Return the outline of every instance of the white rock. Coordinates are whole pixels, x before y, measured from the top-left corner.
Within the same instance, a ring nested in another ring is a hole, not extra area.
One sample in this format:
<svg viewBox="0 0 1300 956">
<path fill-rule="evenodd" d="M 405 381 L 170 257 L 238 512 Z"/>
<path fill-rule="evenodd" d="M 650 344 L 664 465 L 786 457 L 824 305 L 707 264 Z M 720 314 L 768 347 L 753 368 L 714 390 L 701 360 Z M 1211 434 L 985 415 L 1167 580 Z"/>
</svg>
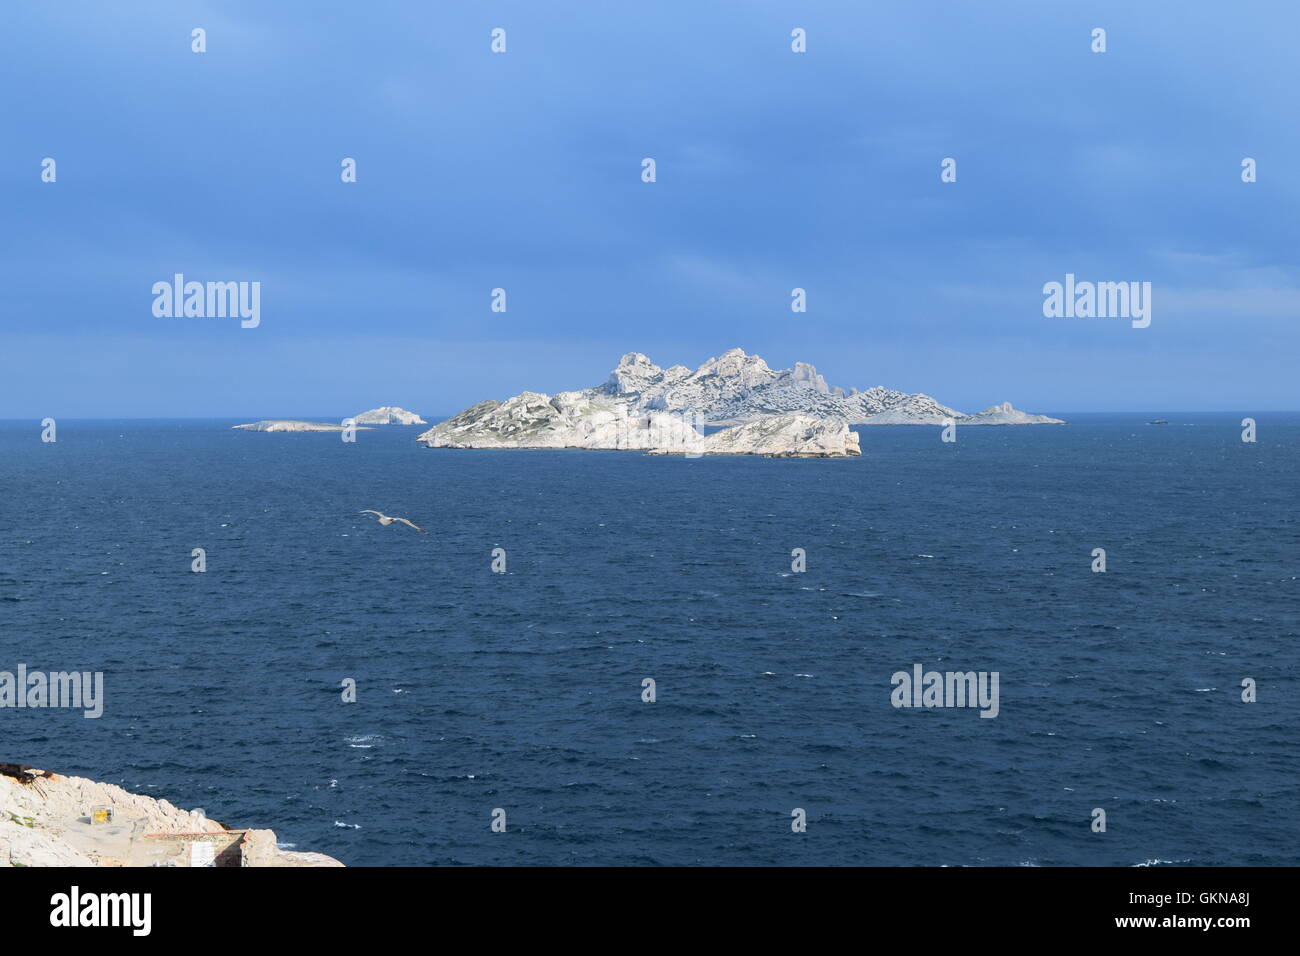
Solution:
<svg viewBox="0 0 1300 956">
<path fill-rule="evenodd" d="M 35 867 L 54 866 L 96 866 L 92 859 L 45 829 L 13 821 L 6 815 L 0 822 L 0 867 L 9 866 Z"/>
<path fill-rule="evenodd" d="M 964 416 L 960 412 L 943 405 L 923 394 L 907 395 L 892 393 L 885 398 L 881 398 L 879 392 L 889 392 L 883 389 L 873 389 L 859 395 L 868 397 L 863 404 L 863 412 L 879 403 L 884 405 L 883 409 L 856 419 L 853 424 L 870 425 L 941 425 L 948 420 L 960 421 Z"/>
<path fill-rule="evenodd" d="M 592 400 L 585 392 L 566 392 L 551 398 L 531 391 L 503 402 L 484 402 L 418 436 L 430 448 L 569 448 L 623 450 L 646 450 L 653 454 L 740 454 L 809 457 L 841 457 L 860 454 L 857 437 L 845 422 L 798 415 L 775 416 L 723 429 L 707 437 L 676 413 L 638 410 L 624 402 Z"/>
<path fill-rule="evenodd" d="M 231 426 L 235 429 L 259 432 L 340 432 L 345 430 L 345 426 L 326 423 L 311 422 L 292 420 L 265 420 L 253 423 Z M 362 426 L 358 423 L 358 430 L 371 430 Z"/>
<path fill-rule="evenodd" d="M 698 431 L 677 416 L 662 412 L 642 412 L 625 401 L 608 399 L 586 392 L 564 392 L 552 397 L 540 393 L 525 392 L 504 402 L 484 401 L 419 435 L 417 439 L 430 447 L 467 448 L 573 448 L 643 450 L 663 446 L 683 446 L 700 437 Z"/>
<path fill-rule="evenodd" d="M 417 414 L 395 406 L 383 406 L 352 416 L 357 425 L 422 425 L 429 424 Z"/>
<path fill-rule="evenodd" d="M 418 440 L 432 447 L 475 448 L 599 448 L 652 449 L 671 454 L 698 440 L 707 454 L 858 454 L 849 448 L 851 431 L 830 425 L 941 425 L 950 420 L 960 424 L 1053 424 L 1059 420 L 1018 412 L 1007 403 L 969 417 L 921 393 L 909 394 L 877 386 L 863 391 L 829 386 L 812 365 L 797 362 L 793 369 L 773 370 L 759 357 L 734 348 L 692 370 L 680 365 L 663 370 L 642 353 L 626 353 L 602 386 L 549 396 L 528 391 L 502 402 L 484 401 L 419 435 Z M 769 431 L 751 430 L 700 438 L 695 425 L 734 426 L 761 422 L 770 418 L 783 420 Z M 807 434 L 807 420 L 826 423 L 815 435 Z"/>
<path fill-rule="evenodd" d="M 71 776 L 43 776 L 36 784 L 24 784 L 12 777 L 0 773 L 0 866 L 151 866 L 159 859 L 160 845 L 147 839 L 145 834 L 221 833 L 228 829 L 197 811 L 186 811 L 173 806 L 170 802 L 132 793 L 114 785 Z M 273 831 L 248 829 L 246 866 L 342 866 L 338 861 L 320 854 L 300 854 L 277 851 Z M 111 820 L 104 824 L 91 824 L 88 818 L 91 809 L 104 806 L 111 810 Z"/>
<path fill-rule="evenodd" d="M 591 391 L 630 401 L 635 407 L 701 415 L 707 425 L 732 425 L 764 417 L 794 413 L 843 420 L 854 425 L 939 425 L 949 418 L 959 422 L 967 416 L 922 393 L 909 394 L 877 386 L 863 391 L 828 385 L 812 364 L 798 362 L 793 369 L 773 370 L 759 357 L 735 348 L 714 359 L 708 360 L 693 372 L 680 365 L 664 371 L 641 353 L 626 354 L 605 384 Z M 1055 422 L 1016 413 L 1003 422 L 981 421 L 986 424 L 1034 424 Z"/>
<path fill-rule="evenodd" d="M 728 427 L 680 447 L 653 448 L 648 454 L 759 455 L 778 457 L 843 457 L 860 455 L 859 436 L 844 421 L 814 418 L 802 415 L 784 415 L 764 418 L 756 421 Z"/>
<path fill-rule="evenodd" d="M 1064 421 L 1046 416 L 1030 414 L 1014 409 L 1009 401 L 996 405 L 983 411 L 957 420 L 957 424 L 966 425 L 1017 425 L 1040 424 L 1065 424 Z"/>
</svg>

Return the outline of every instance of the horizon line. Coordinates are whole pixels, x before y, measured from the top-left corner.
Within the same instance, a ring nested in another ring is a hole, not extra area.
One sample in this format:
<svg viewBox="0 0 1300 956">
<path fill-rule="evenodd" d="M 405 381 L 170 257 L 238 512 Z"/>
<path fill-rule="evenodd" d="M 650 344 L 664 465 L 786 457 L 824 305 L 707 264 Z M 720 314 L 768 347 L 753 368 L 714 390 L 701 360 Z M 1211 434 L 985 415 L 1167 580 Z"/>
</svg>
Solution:
<svg viewBox="0 0 1300 956">
<path fill-rule="evenodd" d="M 1051 410 L 1035 414 L 1062 415 L 1161 415 L 1252 414 L 1300 414 L 1300 408 L 1292 409 L 1193 409 L 1173 410 L 1151 409 L 1124 409 L 1071 411 Z M 0 417 L 0 423 L 40 421 L 43 417 L 58 418 L 70 421 L 206 421 L 243 420 L 249 416 L 226 415 L 159 416 L 84 416 L 80 415 Z M 283 415 L 258 418 L 254 421 L 305 421 L 328 420 L 338 416 L 320 415 L 305 417 Z M 460 411 L 441 415 L 428 415 L 417 413 L 428 419 L 455 417 Z M 417 425 L 390 425 L 385 427 L 420 427 Z M 877 425 L 860 425 L 855 427 L 889 427 Z"/>
</svg>

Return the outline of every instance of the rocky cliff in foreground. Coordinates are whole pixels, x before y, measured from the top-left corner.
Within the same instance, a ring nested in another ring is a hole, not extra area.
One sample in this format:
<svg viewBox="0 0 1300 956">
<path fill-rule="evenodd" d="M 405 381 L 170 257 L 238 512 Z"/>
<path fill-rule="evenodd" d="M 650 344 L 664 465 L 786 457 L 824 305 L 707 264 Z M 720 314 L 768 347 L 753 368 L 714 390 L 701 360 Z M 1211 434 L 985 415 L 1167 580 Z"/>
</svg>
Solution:
<svg viewBox="0 0 1300 956">
<path fill-rule="evenodd" d="M 0 764 L 0 867 L 88 866 L 93 867 L 149 866 L 191 866 L 196 843 L 219 858 L 218 864 L 263 867 L 343 866 L 339 861 L 322 854 L 280 850 L 272 830 L 233 829 L 206 818 L 200 810 L 184 811 L 166 801 L 130 793 L 114 785 L 7 764 Z"/>
</svg>

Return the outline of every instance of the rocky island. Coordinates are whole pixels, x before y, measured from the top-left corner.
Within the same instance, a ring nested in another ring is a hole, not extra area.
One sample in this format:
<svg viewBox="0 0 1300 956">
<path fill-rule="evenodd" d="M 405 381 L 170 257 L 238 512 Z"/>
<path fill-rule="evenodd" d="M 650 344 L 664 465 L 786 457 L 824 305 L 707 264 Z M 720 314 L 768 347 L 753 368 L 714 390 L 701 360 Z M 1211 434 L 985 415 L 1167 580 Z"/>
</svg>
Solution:
<svg viewBox="0 0 1300 956">
<path fill-rule="evenodd" d="M 131 793 L 113 785 L 9 763 L 0 763 L 0 867 L 140 867 L 144 866 L 289 867 L 343 866 L 339 861 L 322 854 L 281 850 L 273 830 L 235 829 L 207 818 L 201 810 L 184 811 L 163 800 Z"/>
<path fill-rule="evenodd" d="M 382 406 L 377 408 L 352 416 L 357 425 L 424 425 L 428 423 L 416 413 L 394 406 Z"/>
<path fill-rule="evenodd" d="M 345 425 L 326 423 L 276 419 L 278 420 L 265 420 L 253 423 L 232 426 L 233 429 L 260 432 L 341 432 L 347 429 Z M 368 426 L 358 426 L 358 430 L 368 430 Z"/>
<path fill-rule="evenodd" d="M 350 417 L 358 430 L 367 430 L 374 425 L 423 425 L 428 423 L 415 413 L 395 406 L 382 406 Z M 347 427 L 341 424 L 279 419 L 274 419 L 232 426 L 233 429 L 261 432 L 342 432 Z"/>
<path fill-rule="evenodd" d="M 840 457 L 860 455 L 859 436 L 842 421 L 814 418 L 804 415 L 793 414 L 769 417 L 722 429 L 710 435 L 699 437 L 680 447 L 655 447 L 647 452 L 652 455 L 675 454 L 715 455 L 761 455 L 767 457 Z"/>
<path fill-rule="evenodd" d="M 419 435 L 417 440 L 432 448 L 568 448 L 641 450 L 656 454 L 746 454 L 801 457 L 842 457 L 860 454 L 859 436 L 848 428 L 857 425 L 1000 425 L 1063 424 L 1060 420 L 1018 411 L 1006 402 L 970 416 L 943 405 L 927 395 L 902 393 L 879 386 L 862 391 L 829 386 L 812 365 L 797 362 L 793 369 L 773 370 L 759 357 L 734 348 L 692 370 L 682 365 L 662 369 L 641 353 L 626 353 L 605 383 L 592 388 L 549 395 L 528 391 L 503 401 L 483 401 Z M 723 428 L 705 435 L 705 426 Z"/>
</svg>

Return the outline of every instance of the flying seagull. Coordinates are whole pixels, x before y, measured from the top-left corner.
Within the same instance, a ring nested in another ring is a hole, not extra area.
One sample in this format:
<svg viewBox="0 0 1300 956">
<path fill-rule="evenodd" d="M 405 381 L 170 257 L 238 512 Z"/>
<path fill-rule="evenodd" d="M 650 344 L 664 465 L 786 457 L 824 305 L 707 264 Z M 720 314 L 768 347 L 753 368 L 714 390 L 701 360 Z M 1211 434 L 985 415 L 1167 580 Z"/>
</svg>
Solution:
<svg viewBox="0 0 1300 956">
<path fill-rule="evenodd" d="M 430 533 L 416 525 L 406 518 L 398 517 L 391 517 L 383 514 L 377 511 L 367 509 L 357 513 L 376 515 L 381 526 L 387 526 L 395 522 L 400 522 L 424 534 Z"/>
</svg>

